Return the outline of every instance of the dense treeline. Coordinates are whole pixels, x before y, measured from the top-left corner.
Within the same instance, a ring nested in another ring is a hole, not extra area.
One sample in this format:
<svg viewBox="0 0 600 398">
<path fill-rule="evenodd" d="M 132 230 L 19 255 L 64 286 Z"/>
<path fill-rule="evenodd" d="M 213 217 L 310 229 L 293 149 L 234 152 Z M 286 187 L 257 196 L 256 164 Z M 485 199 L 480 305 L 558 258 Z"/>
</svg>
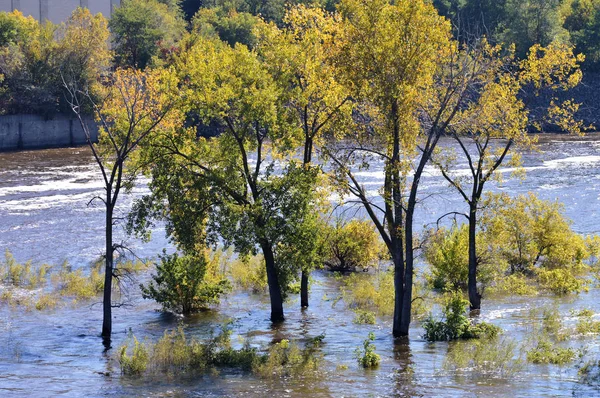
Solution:
<svg viewBox="0 0 600 398">
<path fill-rule="evenodd" d="M 261 19 L 283 26 L 287 2 L 277 0 L 263 1 L 238 0 L 232 1 L 211 0 L 206 2 L 165 0 L 126 0 L 107 22 L 101 15 L 93 16 L 83 11 L 76 13 L 65 24 L 40 23 L 17 12 L 0 14 L 0 72 L 3 77 L 0 101 L 0 112 L 5 114 L 24 113 L 36 113 L 49 117 L 58 112 L 70 112 L 65 103 L 60 75 L 67 68 L 78 73 L 82 84 L 93 86 L 95 72 L 126 66 L 138 68 L 164 65 L 172 54 L 179 50 L 186 32 L 199 32 L 216 35 L 231 45 L 242 43 L 253 48 L 257 44 L 254 28 Z M 434 0 L 433 4 L 439 13 L 451 21 L 453 34 L 462 43 L 467 43 L 485 35 L 492 44 L 514 45 L 517 56 L 523 59 L 533 44 L 545 46 L 554 43 L 572 45 L 576 54 L 585 54 L 582 70 L 597 71 L 600 63 L 600 2 L 595 0 L 540 0 L 524 1 Z M 306 0 L 293 3 L 318 5 L 329 11 L 336 10 L 337 1 L 312 1 Z M 71 38 L 79 33 L 78 42 Z"/>
</svg>

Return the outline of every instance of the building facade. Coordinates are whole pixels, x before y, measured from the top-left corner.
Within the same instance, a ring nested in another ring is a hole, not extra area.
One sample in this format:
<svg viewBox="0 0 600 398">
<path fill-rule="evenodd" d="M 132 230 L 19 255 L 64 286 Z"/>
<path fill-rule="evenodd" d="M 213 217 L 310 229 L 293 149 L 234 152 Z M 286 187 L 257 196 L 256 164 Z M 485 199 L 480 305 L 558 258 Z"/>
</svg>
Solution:
<svg viewBox="0 0 600 398">
<path fill-rule="evenodd" d="M 66 21 L 77 7 L 86 7 L 94 14 L 101 13 L 108 18 L 111 14 L 115 7 L 119 6 L 121 0 L 0 0 L 0 11 L 4 11 L 9 12 L 15 10 L 21 11 L 24 15 L 33 17 L 39 21 L 43 21 L 48 20 L 54 23 L 60 23 Z"/>
</svg>

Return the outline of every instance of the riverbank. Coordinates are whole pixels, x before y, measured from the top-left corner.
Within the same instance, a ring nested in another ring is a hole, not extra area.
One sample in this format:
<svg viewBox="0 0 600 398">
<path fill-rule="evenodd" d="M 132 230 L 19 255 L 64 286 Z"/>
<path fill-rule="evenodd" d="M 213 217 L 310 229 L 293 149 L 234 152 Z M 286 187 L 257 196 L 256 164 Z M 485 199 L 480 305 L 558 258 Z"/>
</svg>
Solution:
<svg viewBox="0 0 600 398">
<path fill-rule="evenodd" d="M 73 147 L 87 144 L 87 136 L 78 120 L 73 118 L 62 115 L 57 115 L 51 119 L 46 119 L 41 116 L 35 115 L 4 115 L 0 117 L 0 151 L 10 151 L 40 149 Z M 98 138 L 98 129 L 96 124 L 91 118 L 86 121 L 93 142 L 97 142 Z"/>
</svg>

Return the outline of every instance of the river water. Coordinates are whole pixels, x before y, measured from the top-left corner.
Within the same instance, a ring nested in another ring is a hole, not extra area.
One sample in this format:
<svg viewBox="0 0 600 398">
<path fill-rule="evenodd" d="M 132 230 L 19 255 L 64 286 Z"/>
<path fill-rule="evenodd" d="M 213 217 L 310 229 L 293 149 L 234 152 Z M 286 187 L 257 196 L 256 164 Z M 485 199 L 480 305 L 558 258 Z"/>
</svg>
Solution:
<svg viewBox="0 0 600 398">
<path fill-rule="evenodd" d="M 269 307 L 266 298 L 240 293 L 229 295 L 216 310 L 185 319 L 159 312 L 157 306 L 133 293 L 130 306 L 114 310 L 114 346 L 121 344 L 130 329 L 140 338 L 154 339 L 183 322 L 189 336 L 206 337 L 212 328 L 228 320 L 234 320 L 234 332 L 262 346 L 282 338 L 303 339 L 324 333 L 325 375 L 321 380 L 261 380 L 236 371 L 223 371 L 219 374 L 181 380 L 166 379 L 137 381 L 121 377 L 113 361 L 114 352 L 104 353 L 100 338 L 101 306 L 96 303 L 69 305 L 42 312 L 0 304 L 0 396 L 214 396 L 285 397 L 440 396 L 600 396 L 600 391 L 578 383 L 576 366 L 529 365 L 511 376 L 473 372 L 454 373 L 443 366 L 451 343 L 426 343 L 422 338 L 423 330 L 417 322 L 413 323 L 409 344 L 393 345 L 390 318 L 379 319 L 377 326 L 352 324 L 353 313 L 336 300 L 339 282 L 326 273 L 316 272 L 311 294 L 311 307 L 302 313 L 295 298 L 286 304 L 286 323 L 273 329 L 268 321 Z M 75 267 L 84 267 L 101 254 L 103 245 L 103 207 L 87 203 L 103 189 L 89 150 L 83 148 L 0 153 L 0 250 L 10 249 L 18 261 L 57 264 L 67 260 Z M 545 135 L 537 151 L 523 154 L 526 180 L 509 179 L 511 170 L 503 169 L 506 181 L 495 189 L 514 194 L 535 191 L 541 198 L 562 201 L 577 233 L 600 233 L 600 142 L 596 136 L 580 138 Z M 599 289 L 593 288 L 587 293 L 562 299 L 546 296 L 484 300 L 481 318 L 502 327 L 505 338 L 527 341 L 527 333 L 541 318 L 532 311 L 549 306 L 558 306 L 568 326 L 575 322 L 568 310 L 588 308 L 600 314 Z M 433 168 L 423 179 L 422 195 L 429 198 L 420 206 L 417 225 L 429 224 L 446 212 L 461 209 L 465 206 Z M 364 371 L 357 366 L 353 353 L 371 331 L 375 331 L 377 351 L 383 358 L 379 369 Z M 116 235 L 141 257 L 153 257 L 169 244 L 159 224 L 148 244 L 128 237 L 119 228 Z M 374 163 L 370 169 L 359 173 L 363 183 L 375 192 L 382 181 L 382 166 Z M 598 338 L 575 337 L 568 344 L 574 347 L 587 346 L 586 358 L 598 357 Z M 124 212 L 134 199 L 146 191 L 143 183 L 121 199 L 121 208 Z"/>
</svg>

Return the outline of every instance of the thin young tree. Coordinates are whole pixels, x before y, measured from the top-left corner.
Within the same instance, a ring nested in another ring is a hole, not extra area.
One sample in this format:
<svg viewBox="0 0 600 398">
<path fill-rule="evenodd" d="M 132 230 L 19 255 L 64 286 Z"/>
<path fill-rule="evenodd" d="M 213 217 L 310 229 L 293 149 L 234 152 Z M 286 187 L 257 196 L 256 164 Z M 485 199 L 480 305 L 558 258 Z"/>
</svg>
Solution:
<svg viewBox="0 0 600 398">
<path fill-rule="evenodd" d="M 105 272 L 103 294 L 103 322 L 101 336 L 109 346 L 112 330 L 112 309 L 115 305 L 112 300 L 113 279 L 118 275 L 114 259 L 114 252 L 122 247 L 114 243 L 113 231 L 116 220 L 115 211 L 120 195 L 125 187 L 133 183 L 136 174 L 127 171 L 127 165 L 137 149 L 148 136 L 157 131 L 173 128 L 173 123 L 178 118 L 169 118 L 174 111 L 177 88 L 177 80 L 174 74 L 167 70 L 160 69 L 144 71 L 129 69 L 119 69 L 114 72 L 101 78 L 101 94 L 94 96 L 84 87 L 77 87 L 76 82 L 69 82 L 63 77 L 64 84 L 72 111 L 77 117 L 86 136 L 87 142 L 100 172 L 104 187 L 104 194 L 93 198 L 102 202 L 105 207 Z M 97 143 L 93 138 L 94 127 L 88 120 L 88 113 L 92 113 L 99 130 Z"/>
</svg>

